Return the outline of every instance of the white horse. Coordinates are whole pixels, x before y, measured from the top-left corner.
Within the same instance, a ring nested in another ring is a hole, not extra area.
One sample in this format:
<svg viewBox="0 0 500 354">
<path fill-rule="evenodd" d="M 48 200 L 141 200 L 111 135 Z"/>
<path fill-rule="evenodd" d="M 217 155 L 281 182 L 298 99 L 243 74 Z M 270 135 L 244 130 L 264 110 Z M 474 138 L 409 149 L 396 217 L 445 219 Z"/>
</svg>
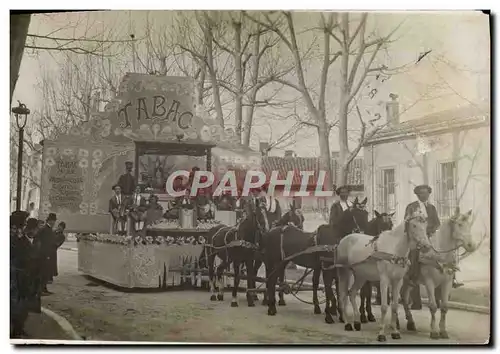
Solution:
<svg viewBox="0 0 500 354">
<path fill-rule="evenodd" d="M 338 269 L 339 277 L 339 299 L 343 313 L 343 317 L 346 321 L 345 329 L 349 331 L 353 329 L 347 315 L 347 295 L 353 308 L 354 320 L 354 327 L 358 332 L 361 328 L 360 317 L 356 297 L 360 288 L 368 281 L 380 281 L 381 301 L 381 327 L 378 337 L 378 341 L 385 341 L 386 315 L 388 307 L 387 296 L 389 285 L 392 291 L 391 302 L 392 316 L 391 321 L 392 331 L 391 335 L 393 339 L 401 339 L 400 333 L 396 325 L 399 297 L 403 279 L 409 265 L 408 254 L 411 248 L 420 248 L 424 252 L 428 251 L 431 246 L 426 234 L 427 221 L 418 211 L 393 230 L 384 231 L 378 238 L 363 234 L 351 234 L 342 239 L 337 248 L 337 258 L 336 263 L 340 265 Z M 349 290 L 349 283 L 352 275 L 354 276 L 354 282 Z"/>
<path fill-rule="evenodd" d="M 446 316 L 448 309 L 448 302 L 449 296 L 452 286 L 454 273 L 458 270 L 458 249 L 463 246 L 467 252 L 473 252 L 475 248 L 471 233 L 471 218 L 472 210 L 465 214 L 460 214 L 459 208 L 457 208 L 454 215 L 441 226 L 435 236 L 431 237 L 432 250 L 419 258 L 420 268 L 420 275 L 417 282 L 425 285 L 428 297 L 431 316 L 430 329 L 430 338 L 434 339 L 443 338 L 448 338 L 448 334 L 446 330 Z M 409 306 L 409 299 L 411 287 L 407 279 L 405 279 L 402 292 L 403 300 L 403 305 L 407 321 L 407 329 L 411 331 L 416 331 L 415 324 Z M 441 315 L 439 325 L 439 333 L 436 327 L 436 320 L 437 304 L 435 296 L 435 292 L 436 288 L 440 289 L 440 305 Z"/>
</svg>

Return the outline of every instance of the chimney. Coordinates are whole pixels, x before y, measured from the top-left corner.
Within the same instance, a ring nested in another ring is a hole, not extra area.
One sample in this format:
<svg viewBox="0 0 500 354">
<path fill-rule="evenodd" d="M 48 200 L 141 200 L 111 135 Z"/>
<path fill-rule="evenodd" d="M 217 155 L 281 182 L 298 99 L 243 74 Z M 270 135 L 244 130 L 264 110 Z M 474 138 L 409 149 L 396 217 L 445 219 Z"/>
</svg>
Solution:
<svg viewBox="0 0 500 354">
<path fill-rule="evenodd" d="M 284 157 L 286 158 L 290 158 L 294 157 L 294 151 L 292 150 L 285 150 L 285 154 Z"/>
<path fill-rule="evenodd" d="M 389 97 L 391 98 L 391 101 L 387 102 L 386 105 L 386 113 L 387 121 L 390 126 L 398 125 L 400 123 L 399 118 L 399 106 L 398 95 L 394 94 L 395 93 L 390 93 Z"/>
<path fill-rule="evenodd" d="M 268 154 L 269 147 L 269 143 L 267 142 L 260 142 L 260 146 L 259 150 L 260 150 L 262 156 L 267 156 Z"/>
</svg>

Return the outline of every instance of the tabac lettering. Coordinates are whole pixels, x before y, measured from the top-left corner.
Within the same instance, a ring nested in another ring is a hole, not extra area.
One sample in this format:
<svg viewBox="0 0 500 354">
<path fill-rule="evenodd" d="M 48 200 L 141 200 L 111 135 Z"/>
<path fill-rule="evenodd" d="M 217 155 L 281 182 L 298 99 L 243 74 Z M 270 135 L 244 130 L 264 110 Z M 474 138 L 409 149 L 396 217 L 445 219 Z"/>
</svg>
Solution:
<svg viewBox="0 0 500 354">
<path fill-rule="evenodd" d="M 129 102 L 123 108 L 118 111 L 118 117 L 120 118 L 121 114 L 122 116 L 123 114 L 124 122 L 120 123 L 120 125 L 122 128 L 126 128 L 131 127 L 131 125 L 128 114 L 128 107 L 132 106 L 132 104 L 133 103 Z"/>
<path fill-rule="evenodd" d="M 193 115 L 191 112 L 185 112 L 181 114 L 178 119 L 178 124 L 179 128 L 183 129 L 183 130 L 187 129 L 191 126 Z"/>
<path fill-rule="evenodd" d="M 118 118 L 122 120 L 120 124 L 120 128 L 128 128 L 132 127 L 132 122 L 129 114 L 131 111 L 129 107 L 133 106 L 136 114 L 134 122 L 139 122 L 142 120 L 158 120 L 172 124 L 176 124 L 180 129 L 184 130 L 190 128 L 192 124 L 193 113 L 189 111 L 182 111 L 181 102 L 175 99 L 170 102 L 162 95 L 156 95 L 151 97 L 140 97 L 133 101 L 126 103 L 118 112 Z"/>
<path fill-rule="evenodd" d="M 161 117 L 165 114 L 166 110 L 164 106 L 163 105 L 165 102 L 166 101 L 164 97 L 162 96 L 154 96 L 153 98 L 154 100 L 152 117 L 154 118 L 157 117 Z"/>
<path fill-rule="evenodd" d="M 177 120 L 178 110 L 180 106 L 180 102 L 176 100 L 173 100 L 172 104 L 165 118 L 165 120 L 174 122 Z"/>
</svg>

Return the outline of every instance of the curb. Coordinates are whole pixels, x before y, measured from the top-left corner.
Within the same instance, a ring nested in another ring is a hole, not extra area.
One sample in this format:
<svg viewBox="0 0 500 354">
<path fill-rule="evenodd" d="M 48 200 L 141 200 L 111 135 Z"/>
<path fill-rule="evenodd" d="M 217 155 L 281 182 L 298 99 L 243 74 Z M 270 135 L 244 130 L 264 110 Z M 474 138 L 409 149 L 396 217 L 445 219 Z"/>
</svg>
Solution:
<svg viewBox="0 0 500 354">
<path fill-rule="evenodd" d="M 61 246 L 60 249 L 63 250 L 74 251 L 78 251 L 78 249 L 76 248 L 65 247 Z"/>
<path fill-rule="evenodd" d="M 41 306 L 41 311 L 52 319 L 57 322 L 57 323 L 64 332 L 70 337 L 74 340 L 82 341 L 83 339 L 82 337 L 77 334 L 77 333 L 71 325 L 65 318 L 46 308 L 42 307 Z"/>
<path fill-rule="evenodd" d="M 463 311 L 480 313 L 485 314 L 490 314 L 490 308 L 485 306 L 473 305 L 464 303 L 454 302 L 449 301 L 447 306 L 451 309 L 463 310 Z M 424 304 L 428 304 L 428 299 L 423 297 L 422 298 L 422 303 Z M 312 283 L 306 282 L 301 283 L 306 286 L 311 286 L 312 288 Z"/>
</svg>

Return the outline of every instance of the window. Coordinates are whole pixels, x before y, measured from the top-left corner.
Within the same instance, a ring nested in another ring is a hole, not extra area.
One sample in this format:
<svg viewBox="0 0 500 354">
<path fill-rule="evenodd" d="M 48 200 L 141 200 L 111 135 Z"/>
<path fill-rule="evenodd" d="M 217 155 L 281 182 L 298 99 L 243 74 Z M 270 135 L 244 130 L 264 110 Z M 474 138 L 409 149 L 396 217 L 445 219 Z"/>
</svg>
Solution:
<svg viewBox="0 0 500 354">
<path fill-rule="evenodd" d="M 388 213 L 396 211 L 396 192 L 395 169 L 393 168 L 388 168 L 380 170 L 379 176 L 380 180 L 378 184 L 379 186 L 379 192 L 378 205 L 377 210 L 380 212 L 386 212 Z"/>
<path fill-rule="evenodd" d="M 457 191 L 457 165 L 456 161 L 439 163 L 437 169 L 437 178 L 436 182 L 437 190 L 437 207 L 438 215 L 442 218 L 447 218 L 452 216 L 456 207 Z"/>
</svg>

